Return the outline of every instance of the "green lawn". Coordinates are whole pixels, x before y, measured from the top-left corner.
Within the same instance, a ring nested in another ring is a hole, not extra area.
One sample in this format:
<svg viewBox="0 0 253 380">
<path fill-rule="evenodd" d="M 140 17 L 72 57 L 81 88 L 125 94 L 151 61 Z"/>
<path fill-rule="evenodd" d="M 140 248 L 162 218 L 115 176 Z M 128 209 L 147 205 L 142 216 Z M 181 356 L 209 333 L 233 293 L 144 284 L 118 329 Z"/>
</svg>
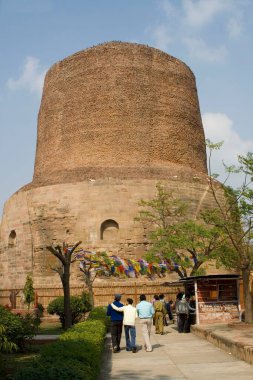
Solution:
<svg viewBox="0 0 253 380">
<path fill-rule="evenodd" d="M 1 380 L 7 379 L 5 380 L 12 379 L 15 373 L 24 367 L 26 367 L 30 360 L 34 359 L 39 355 L 42 345 L 32 344 L 28 343 L 25 349 L 25 352 L 20 352 L 9 354 L 2 354 L 0 360 L 0 376 Z M 43 335 L 60 335 L 63 331 L 60 322 L 55 321 L 53 322 L 43 321 L 39 327 L 38 334 Z"/>
<path fill-rule="evenodd" d="M 0 360 L 0 376 L 0 380 L 5 380 L 12 379 L 16 372 L 17 372 L 24 367 L 26 367 L 30 360 L 34 359 L 39 355 L 42 345 L 32 344 L 28 343 L 25 349 L 25 352 L 20 352 L 9 354 L 2 354 Z M 43 335 L 60 335 L 63 331 L 60 322 L 55 321 L 51 322 L 43 321 L 39 327 L 38 334 Z"/>
<path fill-rule="evenodd" d="M 43 335 L 58 335 L 62 333 L 64 331 L 61 326 L 61 323 L 56 321 L 54 322 L 50 322 L 44 321 L 46 322 L 42 322 L 38 330 L 38 334 Z"/>
<path fill-rule="evenodd" d="M 28 345 L 25 350 L 26 351 L 21 353 L 21 352 L 9 354 L 1 354 L 2 366 L 2 368 L 0 368 L 0 376 L 1 380 L 8 379 L 12 379 L 12 377 L 17 371 L 26 366 L 28 362 L 34 358 L 39 355 L 42 346 L 41 345 L 37 345 L 31 344 L 33 345 Z"/>
</svg>

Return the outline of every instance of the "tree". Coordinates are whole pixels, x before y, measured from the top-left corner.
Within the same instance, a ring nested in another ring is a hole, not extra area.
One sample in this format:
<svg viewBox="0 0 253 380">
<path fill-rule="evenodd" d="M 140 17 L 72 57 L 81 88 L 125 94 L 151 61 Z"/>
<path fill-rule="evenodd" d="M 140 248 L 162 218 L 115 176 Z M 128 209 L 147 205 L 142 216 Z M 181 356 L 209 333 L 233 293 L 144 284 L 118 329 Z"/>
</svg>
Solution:
<svg viewBox="0 0 253 380">
<path fill-rule="evenodd" d="M 111 262 L 109 258 L 105 252 L 101 253 L 96 253 L 89 251 L 83 251 L 83 254 L 78 253 L 77 257 L 80 261 L 80 270 L 83 274 L 83 278 L 89 292 L 92 309 L 94 308 L 94 301 L 93 284 L 95 280 L 98 276 L 109 276 L 115 274 L 110 270 L 110 266 Z"/>
<path fill-rule="evenodd" d="M 246 156 L 238 155 L 238 166 L 228 166 L 224 165 L 227 175 L 226 179 L 220 184 L 216 182 L 217 175 L 212 173 L 211 166 L 211 158 L 214 150 L 220 149 L 222 143 L 215 144 L 207 140 L 207 146 L 209 149 L 209 161 L 210 189 L 216 204 L 216 208 L 209 211 L 204 215 L 206 222 L 216 227 L 220 233 L 227 237 L 227 244 L 220 253 L 220 261 L 228 268 L 240 271 L 242 273 L 244 301 L 245 307 L 245 322 L 249 323 L 253 323 L 253 312 L 251 278 L 251 271 L 253 268 L 253 218 L 253 191 L 252 187 L 253 181 L 253 153 L 248 153 Z M 242 176 L 241 185 L 235 189 L 230 186 L 227 186 L 227 182 L 231 175 L 236 173 Z M 222 190 L 223 197 L 219 197 Z"/>
<path fill-rule="evenodd" d="M 60 262 L 60 266 L 55 267 L 51 267 L 51 269 L 58 273 L 60 277 L 62 283 L 64 296 L 64 303 L 65 323 L 64 328 L 67 329 L 72 325 L 71 313 L 70 300 L 70 268 L 71 264 L 75 261 L 75 257 L 72 261 L 72 256 L 75 250 L 81 243 L 81 241 L 79 241 L 73 245 L 70 249 L 64 241 L 61 248 L 60 244 L 56 246 L 52 245 L 46 247 Z"/>
<path fill-rule="evenodd" d="M 162 185 L 159 182 L 156 187 L 157 191 L 155 198 L 148 200 L 142 200 L 139 204 L 144 209 L 139 212 L 137 220 L 143 222 L 144 230 L 148 231 L 148 237 L 151 244 L 146 257 L 149 262 L 159 262 L 163 261 L 182 278 L 191 275 L 201 275 L 205 274 L 205 270 L 201 266 L 206 262 L 215 259 L 220 248 L 224 243 L 224 239 L 218 232 L 215 226 L 211 227 L 206 224 L 200 215 L 198 220 L 186 219 L 186 213 L 187 207 L 186 203 L 173 197 L 173 193 L 169 191 Z"/>
<path fill-rule="evenodd" d="M 179 199 L 174 197 L 172 191 L 168 191 L 159 181 L 156 186 L 157 194 L 153 199 L 147 200 L 140 200 L 139 206 L 143 208 L 139 211 L 139 216 L 134 219 L 143 224 L 144 230 L 154 231 L 158 229 L 162 229 L 165 230 L 171 225 L 173 220 L 183 220 L 187 209 L 187 204 Z"/>
<path fill-rule="evenodd" d="M 183 278 L 188 276 L 205 275 L 206 273 L 203 264 L 212 260 L 215 260 L 219 251 L 221 246 L 224 244 L 224 240 L 221 235 L 218 234 L 216 227 L 209 227 L 201 220 L 186 220 L 185 222 L 173 223 L 164 230 L 160 230 L 151 233 L 151 237 L 152 245 L 147 255 L 148 261 L 161 260 L 169 261 L 170 265 L 174 265 L 174 271 L 178 273 L 179 277 Z"/>
<path fill-rule="evenodd" d="M 34 303 L 35 298 L 35 294 L 33 286 L 33 281 L 31 276 L 27 275 L 26 280 L 26 282 L 23 290 L 24 296 L 24 303 L 28 305 L 28 310 L 30 310 L 30 306 L 33 301 Z"/>
</svg>

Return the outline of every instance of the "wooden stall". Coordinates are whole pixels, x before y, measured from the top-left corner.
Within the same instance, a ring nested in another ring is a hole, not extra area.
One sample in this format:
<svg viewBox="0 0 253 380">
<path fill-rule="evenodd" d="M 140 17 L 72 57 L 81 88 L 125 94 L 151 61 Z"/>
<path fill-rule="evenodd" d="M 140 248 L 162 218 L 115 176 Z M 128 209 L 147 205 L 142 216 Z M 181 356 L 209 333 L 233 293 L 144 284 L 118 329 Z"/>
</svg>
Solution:
<svg viewBox="0 0 253 380">
<path fill-rule="evenodd" d="M 239 275 L 226 274 L 224 275 L 214 275 L 190 277 L 180 280 L 184 283 L 185 289 L 185 293 L 190 293 L 195 302 L 196 314 L 196 324 L 217 323 L 232 322 L 240 319 L 240 306 Z"/>
</svg>

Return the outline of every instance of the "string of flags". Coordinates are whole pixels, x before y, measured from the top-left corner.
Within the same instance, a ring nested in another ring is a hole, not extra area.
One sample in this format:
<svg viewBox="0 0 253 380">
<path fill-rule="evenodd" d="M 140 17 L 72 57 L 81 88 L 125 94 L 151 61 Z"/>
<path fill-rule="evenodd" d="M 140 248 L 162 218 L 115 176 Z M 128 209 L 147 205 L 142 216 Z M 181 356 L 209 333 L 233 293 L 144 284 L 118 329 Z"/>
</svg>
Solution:
<svg viewBox="0 0 253 380">
<path fill-rule="evenodd" d="M 165 260 L 161 260 L 160 262 L 156 262 L 150 263 L 143 259 L 133 260 L 135 259 L 122 258 L 118 256 L 114 255 L 110 256 L 104 252 L 100 253 L 83 249 L 78 247 L 74 252 L 74 259 L 79 262 L 80 269 L 84 271 L 85 269 L 89 269 L 91 267 L 96 271 L 103 273 L 103 275 L 112 276 L 110 275 L 132 278 L 137 278 L 142 275 L 152 276 L 156 275 L 160 277 L 164 277 L 166 272 L 171 271 L 175 271 L 180 267 L 175 263 L 172 264 Z"/>
</svg>

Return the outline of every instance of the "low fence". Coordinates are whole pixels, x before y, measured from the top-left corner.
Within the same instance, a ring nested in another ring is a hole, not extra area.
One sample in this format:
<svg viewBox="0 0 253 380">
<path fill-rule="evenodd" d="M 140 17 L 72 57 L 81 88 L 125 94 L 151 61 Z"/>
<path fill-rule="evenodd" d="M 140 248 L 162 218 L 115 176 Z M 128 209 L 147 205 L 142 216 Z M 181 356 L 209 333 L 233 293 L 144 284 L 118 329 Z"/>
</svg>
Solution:
<svg viewBox="0 0 253 380">
<path fill-rule="evenodd" d="M 139 296 L 144 293 L 147 297 L 147 300 L 152 300 L 155 294 L 164 294 L 167 300 L 176 300 L 176 295 L 182 288 L 182 284 L 176 283 L 169 283 L 156 281 L 138 282 L 121 282 L 98 282 L 93 285 L 93 289 L 95 304 L 95 306 L 104 306 L 112 302 L 115 294 L 122 294 L 122 302 L 125 302 L 127 298 L 133 298 L 135 305 L 139 300 Z M 7 305 L 14 309 L 20 309 L 24 308 L 24 305 L 22 297 L 22 289 L 0 289 L 0 305 Z M 40 303 L 46 308 L 49 303 L 55 298 L 64 294 L 62 288 L 53 287 L 55 288 L 35 288 L 37 301 Z M 84 291 L 88 291 L 83 287 L 71 287 L 71 295 L 79 295 Z"/>
</svg>

